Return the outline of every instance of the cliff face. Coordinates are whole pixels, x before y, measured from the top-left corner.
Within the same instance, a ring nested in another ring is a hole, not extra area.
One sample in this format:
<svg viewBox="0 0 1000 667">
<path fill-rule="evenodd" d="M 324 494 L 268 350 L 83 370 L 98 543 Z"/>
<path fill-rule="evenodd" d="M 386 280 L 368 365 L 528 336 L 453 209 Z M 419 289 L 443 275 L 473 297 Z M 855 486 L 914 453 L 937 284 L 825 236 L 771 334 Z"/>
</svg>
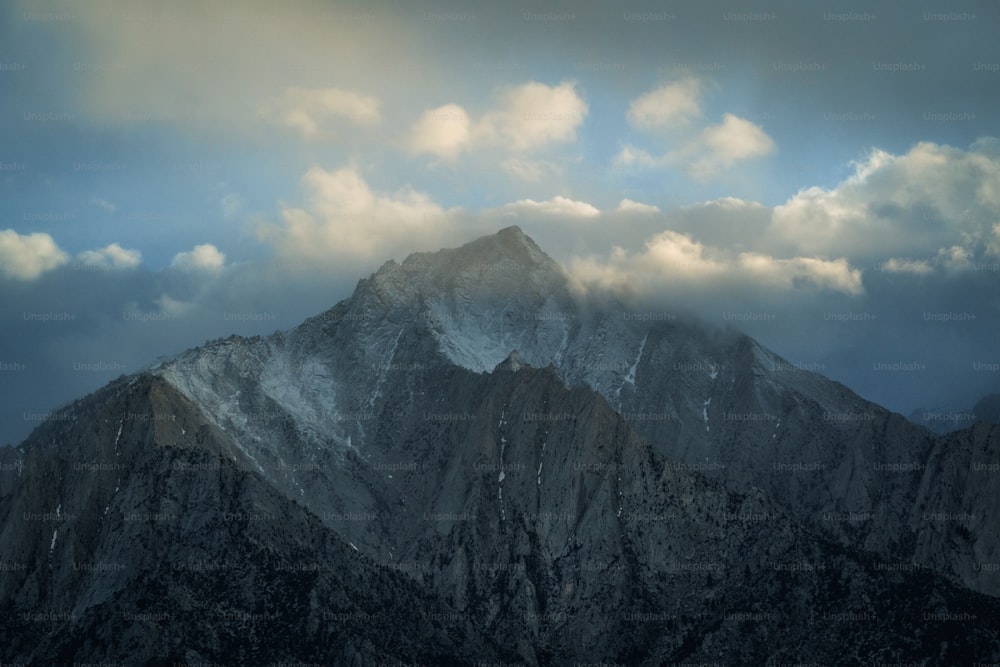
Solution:
<svg viewBox="0 0 1000 667">
<path fill-rule="evenodd" d="M 205 419 L 201 411 L 160 378 L 140 376 L 114 384 L 65 410 L 21 446 L 23 473 L 2 487 L 0 550 L 6 571 L 2 581 L 4 659 L 31 665 L 128 660 L 130 664 L 213 661 L 250 663 L 321 659 L 338 664 L 371 664 L 416 656 L 428 662 L 470 660 L 480 655 L 497 657 L 505 654 L 466 622 L 458 621 L 410 579 L 367 560 L 296 501 L 277 492 L 258 475 L 241 467 L 228 452 L 235 446 Z"/>
</svg>

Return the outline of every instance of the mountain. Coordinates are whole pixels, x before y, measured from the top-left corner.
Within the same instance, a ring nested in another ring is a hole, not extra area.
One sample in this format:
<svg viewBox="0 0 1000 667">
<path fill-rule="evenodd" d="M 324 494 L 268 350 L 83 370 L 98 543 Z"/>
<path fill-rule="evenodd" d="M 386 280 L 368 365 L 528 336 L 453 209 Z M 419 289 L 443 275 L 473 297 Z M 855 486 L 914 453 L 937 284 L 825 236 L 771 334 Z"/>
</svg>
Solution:
<svg viewBox="0 0 1000 667">
<path fill-rule="evenodd" d="M 117 382 L 59 411 L 18 447 L 0 450 L 1 658 L 37 664 L 123 659 L 139 664 L 302 661 L 335 664 L 572 663 L 598 660 L 630 664 L 882 661 L 974 662 L 1000 658 L 996 569 L 996 495 L 989 492 L 1000 432 L 984 424 L 943 440 L 816 374 L 801 371 L 738 332 L 716 330 L 672 313 L 634 310 L 615 297 L 586 295 L 517 227 L 463 246 L 386 263 L 340 304 L 287 332 L 214 341 Z"/>
<path fill-rule="evenodd" d="M 1000 424 L 1000 394 L 991 394 L 984 397 L 977 402 L 972 411 L 976 417 L 977 421 L 992 424 Z"/>
<path fill-rule="evenodd" d="M 944 435 L 968 428 L 977 423 L 994 424 L 1000 423 L 1000 394 L 988 394 L 979 400 L 972 409 L 941 408 L 930 410 L 921 408 L 913 411 L 909 416 L 909 420 L 928 429 L 940 435 Z"/>
<path fill-rule="evenodd" d="M 942 408 L 931 409 L 919 408 L 910 413 L 908 419 L 915 424 L 922 426 L 939 435 L 944 435 L 970 427 L 979 421 L 974 410 Z"/>
</svg>

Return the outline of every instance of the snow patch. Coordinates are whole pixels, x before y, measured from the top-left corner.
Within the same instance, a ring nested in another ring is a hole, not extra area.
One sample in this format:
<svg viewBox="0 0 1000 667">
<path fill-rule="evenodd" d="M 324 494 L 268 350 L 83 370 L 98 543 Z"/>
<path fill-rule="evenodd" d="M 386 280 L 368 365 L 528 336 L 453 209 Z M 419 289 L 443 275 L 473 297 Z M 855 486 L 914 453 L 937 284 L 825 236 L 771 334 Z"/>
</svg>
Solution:
<svg viewBox="0 0 1000 667">
<path fill-rule="evenodd" d="M 648 338 L 648 333 L 643 337 L 637 355 L 626 376 L 625 382 L 631 384 L 634 388 L 635 384 L 635 379 L 637 368 L 643 353 L 644 347 Z"/>
</svg>

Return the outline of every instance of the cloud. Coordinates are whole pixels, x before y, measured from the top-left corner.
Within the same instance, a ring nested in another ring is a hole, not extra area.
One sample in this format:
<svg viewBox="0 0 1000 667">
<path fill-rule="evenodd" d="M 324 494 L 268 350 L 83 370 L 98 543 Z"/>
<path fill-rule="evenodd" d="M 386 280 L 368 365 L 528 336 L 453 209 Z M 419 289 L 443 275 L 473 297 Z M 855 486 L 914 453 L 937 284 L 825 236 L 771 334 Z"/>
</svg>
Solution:
<svg viewBox="0 0 1000 667">
<path fill-rule="evenodd" d="M 706 84 L 694 78 L 688 78 L 650 91 L 632 100 L 627 115 L 628 122 L 635 128 L 645 131 L 670 130 L 667 135 L 673 147 L 659 155 L 630 143 L 623 146 L 612 162 L 616 165 L 649 168 L 684 168 L 691 177 L 705 182 L 720 172 L 731 169 L 741 162 L 770 154 L 775 148 L 774 141 L 759 125 L 731 113 L 725 113 L 720 124 L 703 126 L 693 138 L 689 136 L 692 124 L 703 117 L 701 98 Z"/>
<path fill-rule="evenodd" d="M 101 249 L 86 251 L 79 254 L 78 259 L 82 264 L 90 267 L 110 270 L 129 269 L 139 266 L 141 259 L 141 251 L 124 248 L 117 243 L 113 243 Z"/>
<path fill-rule="evenodd" d="M 405 16 L 380 11 L 380 20 L 372 22 L 370 9 L 351 2 L 331 5 L 320 0 L 299 0 L 292 9 L 261 0 L 246 0 L 237 12 L 221 5 L 182 1 L 165 6 L 153 0 L 134 0 L 125 12 L 114 0 L 94 0 L 71 21 L 52 22 L 45 27 L 76 46 L 73 59 L 114 67 L 110 74 L 87 76 L 86 85 L 80 86 L 75 106 L 100 122 L 116 125 L 156 124 L 209 133 L 213 139 L 245 137 L 265 120 L 309 138 L 328 137 L 332 126 L 369 126 L 382 118 L 377 100 L 392 93 L 405 99 L 418 88 L 417 78 L 403 68 L 386 66 L 423 56 Z M 62 3 L 32 0 L 21 3 L 25 10 L 39 11 L 47 5 L 57 12 Z"/>
<path fill-rule="evenodd" d="M 890 258 L 879 266 L 880 270 L 889 273 L 924 275 L 932 273 L 934 269 L 929 262 L 922 260 L 917 260 L 902 258 Z"/>
<path fill-rule="evenodd" d="M 531 199 L 518 200 L 502 207 L 502 211 L 509 214 L 520 214 L 531 215 L 536 214 L 574 218 L 594 218 L 600 215 L 600 210 L 586 202 L 574 200 L 561 196 L 556 196 L 551 199 L 543 201 L 535 201 Z"/>
<path fill-rule="evenodd" d="M 576 140 L 577 132 L 588 112 L 588 106 L 577 92 L 573 83 L 565 82 L 552 86 L 534 81 L 504 89 L 498 94 L 498 107 L 487 111 L 475 121 L 462 106 L 453 103 L 425 111 L 410 129 L 408 145 L 414 152 L 432 154 L 447 159 L 453 159 L 464 151 L 485 147 L 506 152 L 522 153 L 537 150 L 553 144 L 568 143 Z"/>
<path fill-rule="evenodd" d="M 460 152 L 468 146 L 471 140 L 471 122 L 469 116 L 461 106 L 454 104 L 447 104 L 438 108 L 425 111 L 410 130 L 410 149 L 419 153 L 429 153 L 448 160 L 456 158 Z"/>
<path fill-rule="evenodd" d="M 212 244 L 201 244 L 196 246 L 190 251 L 177 253 L 171 263 L 171 267 L 178 270 L 214 273 L 221 271 L 225 264 L 225 255 Z"/>
<path fill-rule="evenodd" d="M 588 106 L 576 92 L 574 84 L 567 82 L 552 87 L 535 81 L 523 85 L 507 89 L 501 94 L 501 107 L 484 115 L 477 130 L 490 139 L 508 144 L 513 151 L 531 150 L 551 143 L 562 143 L 575 141 L 577 132 L 588 111 Z"/>
<path fill-rule="evenodd" d="M 647 130 L 668 127 L 685 126 L 692 120 L 702 116 L 701 99 L 704 86 L 698 79 L 688 78 L 677 82 L 661 86 L 634 99 L 630 102 L 627 118 L 630 124 L 638 128 Z"/>
<path fill-rule="evenodd" d="M 616 211 L 620 212 L 650 214 L 655 214 L 661 212 L 660 208 L 654 205 L 637 202 L 627 198 L 625 198 L 620 201 Z"/>
<path fill-rule="evenodd" d="M 954 272 L 967 270 L 972 267 L 972 254 L 969 249 L 959 245 L 955 245 L 948 248 L 943 248 L 938 251 L 936 258 L 939 264 L 947 271 Z"/>
<path fill-rule="evenodd" d="M 113 203 L 105 199 L 96 197 L 92 199 L 90 203 L 102 209 L 111 214 L 115 213 L 118 207 Z"/>
<path fill-rule="evenodd" d="M 693 289 L 705 294 L 747 292 L 772 293 L 831 291 L 851 295 L 861 295 L 864 291 L 861 271 L 842 258 L 833 260 L 811 257 L 778 258 L 767 254 L 752 252 L 733 253 L 726 250 L 707 246 L 682 233 L 666 230 L 649 239 L 642 251 L 631 253 L 617 246 L 605 262 L 595 258 L 574 258 L 570 263 L 570 271 L 580 283 L 606 289 L 621 290 L 629 292 L 646 291 L 648 295 L 689 292 Z"/>
<path fill-rule="evenodd" d="M 927 260 L 934 258 L 952 268 L 964 265 L 972 258 L 993 252 L 997 247 L 997 221 L 1000 217 L 1000 156 L 983 148 L 988 142 L 978 141 L 969 151 L 928 142 L 917 143 L 905 154 L 895 155 L 876 149 L 854 164 L 854 174 L 830 190 L 813 186 L 802 190 L 775 209 L 767 236 L 770 243 L 810 254 L 843 254 L 858 260 L 874 260 L 905 256 Z"/>
<path fill-rule="evenodd" d="M 518 157 L 511 157 L 504 160 L 501 165 L 504 171 L 518 179 L 525 182 L 537 183 L 543 180 L 546 176 L 554 174 L 560 173 L 562 170 L 559 164 L 551 161 L 543 160 L 531 160 Z"/>
<path fill-rule="evenodd" d="M 28 281 L 36 279 L 42 274 L 68 262 L 69 256 L 60 248 L 48 233 L 34 233 L 22 235 L 11 229 L 0 230 L 0 273 L 12 278 Z"/>
<path fill-rule="evenodd" d="M 347 167 L 332 171 L 315 166 L 302 177 L 302 185 L 306 192 L 306 208 L 286 207 L 281 213 L 284 224 L 262 228 L 261 238 L 276 245 L 281 257 L 287 261 L 305 260 L 319 266 L 330 265 L 332 259 L 368 260 L 385 258 L 392 251 L 431 247 L 445 242 L 454 231 L 454 211 L 446 211 L 425 194 L 408 187 L 391 194 L 375 193 L 355 168 Z"/>
<path fill-rule="evenodd" d="M 340 120 L 359 126 L 378 124 L 381 120 L 380 103 L 376 97 L 340 88 L 303 88 L 291 87 L 279 99 L 262 109 L 261 114 L 272 123 L 296 130 L 303 138 L 311 139 L 332 134 L 330 127 Z"/>
<path fill-rule="evenodd" d="M 729 113 L 725 113 L 721 124 L 703 129 L 699 142 L 692 149 L 701 155 L 689 166 L 689 172 L 697 178 L 708 178 L 720 171 L 730 169 L 738 162 L 763 156 L 772 152 L 775 146 L 773 141 L 758 125 Z"/>
<path fill-rule="evenodd" d="M 613 163 L 616 165 L 629 166 L 633 165 L 648 168 L 653 168 L 665 166 L 669 161 L 662 157 L 656 157 L 644 149 L 639 148 L 627 143 L 615 157 Z"/>
</svg>

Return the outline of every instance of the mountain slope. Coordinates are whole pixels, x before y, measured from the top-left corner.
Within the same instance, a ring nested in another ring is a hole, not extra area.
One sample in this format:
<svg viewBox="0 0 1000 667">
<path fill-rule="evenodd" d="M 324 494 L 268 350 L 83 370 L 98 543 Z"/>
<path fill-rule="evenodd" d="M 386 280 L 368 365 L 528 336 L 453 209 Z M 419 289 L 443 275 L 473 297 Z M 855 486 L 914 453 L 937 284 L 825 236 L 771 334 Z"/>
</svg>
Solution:
<svg viewBox="0 0 1000 667">
<path fill-rule="evenodd" d="M 375 566 L 297 503 L 277 492 L 234 460 L 231 443 L 191 403 L 158 377 L 139 376 L 117 382 L 64 410 L 56 421 L 43 425 L 20 447 L 23 475 L 0 489 L 0 558 L 9 566 L 0 582 L 2 658 L 25 664 L 77 664 L 84 662 L 175 663 L 236 660 L 247 663 L 321 660 L 335 664 L 361 664 L 417 658 L 430 663 L 454 664 L 482 657 L 501 658 L 506 654 L 403 575 Z"/>
<path fill-rule="evenodd" d="M 371 488 L 377 509 L 363 518 L 396 538 L 373 561 L 324 525 L 308 505 L 275 491 L 229 438 L 159 376 L 127 378 L 72 406 L 21 446 L 25 476 L 2 490 L 0 558 L 25 566 L 3 582 L 5 658 L 51 664 L 87 660 L 263 662 L 294 660 L 366 665 L 395 661 L 453 664 L 496 661 L 561 664 L 597 659 L 642 664 L 687 661 L 738 663 L 790 660 L 828 662 L 844 654 L 907 661 L 929 656 L 951 663 L 998 655 L 1000 631 L 985 624 L 954 635 L 955 622 L 1000 614 L 1000 601 L 962 590 L 930 572 L 895 569 L 868 554 L 852 553 L 814 536 L 781 513 L 760 493 L 743 497 L 661 458 L 593 390 L 566 388 L 551 369 L 535 369 L 514 358 L 487 375 L 442 363 L 427 370 L 416 383 L 413 410 L 379 421 L 367 444 L 399 465 L 377 468 L 382 480 Z M 411 388 L 390 381 L 386 397 L 389 404 Z M 840 631 L 824 633 L 832 621 Z"/>
<path fill-rule="evenodd" d="M 639 310 L 613 298 L 595 300 L 581 296 L 560 267 L 515 226 L 458 248 L 412 255 L 401 264 L 389 262 L 358 286 L 352 297 L 291 331 L 265 338 L 230 338 L 184 354 L 156 370 L 207 411 L 272 481 L 289 494 L 323 495 L 331 484 L 369 475 L 367 466 L 329 467 L 352 451 L 370 464 L 380 464 L 378 451 L 366 447 L 375 424 L 385 417 L 385 388 L 401 383 L 410 387 L 427 367 L 446 361 L 479 373 L 489 371 L 515 348 L 529 365 L 552 368 L 568 386 L 588 386 L 600 393 L 662 455 L 745 493 L 760 487 L 791 515 L 836 541 L 904 560 L 916 559 L 978 590 L 1000 595 L 1000 574 L 990 567 L 1000 549 L 1000 524 L 970 502 L 992 492 L 992 477 L 972 474 L 966 481 L 981 486 L 969 494 L 927 494 L 942 485 L 940 464 L 928 465 L 931 457 L 958 457 L 944 441 L 818 374 L 801 370 L 741 333 L 711 328 L 672 313 Z M 334 499 L 336 512 L 365 512 L 374 505 L 368 482 L 355 497 Z M 987 441 L 981 455 L 989 465 L 1000 462 L 1000 453 Z M 405 412 L 413 396 L 406 392 L 393 409 Z M 340 527 L 351 538 L 366 539 L 349 524 Z M 933 538 L 917 550 L 917 536 Z"/>
</svg>

